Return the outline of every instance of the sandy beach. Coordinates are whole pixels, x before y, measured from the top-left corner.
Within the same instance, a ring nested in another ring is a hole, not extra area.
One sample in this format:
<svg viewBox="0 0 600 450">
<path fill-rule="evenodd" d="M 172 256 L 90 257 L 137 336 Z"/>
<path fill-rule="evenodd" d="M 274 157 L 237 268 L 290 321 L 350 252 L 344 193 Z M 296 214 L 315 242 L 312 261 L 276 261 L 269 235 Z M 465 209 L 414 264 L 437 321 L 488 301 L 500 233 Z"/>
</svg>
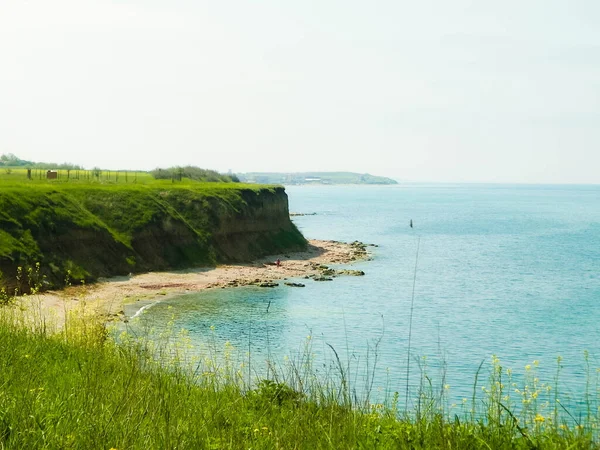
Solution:
<svg viewBox="0 0 600 450">
<path fill-rule="evenodd" d="M 330 281 L 337 276 L 350 275 L 364 275 L 361 271 L 329 268 L 327 264 L 346 264 L 370 258 L 369 245 L 358 242 L 348 243 L 333 241 L 310 240 L 307 251 L 269 256 L 247 264 L 220 265 L 213 268 L 197 268 L 179 271 L 155 272 L 100 280 L 95 284 L 87 286 L 74 286 L 61 291 L 51 291 L 37 295 L 34 301 L 36 308 L 40 308 L 44 315 L 52 318 L 62 325 L 69 310 L 82 305 L 106 317 L 107 320 L 128 320 L 124 313 L 124 305 L 136 302 L 147 302 L 159 298 L 209 289 L 254 285 L 266 288 L 273 287 L 291 278 L 307 278 L 301 282 Z"/>
</svg>

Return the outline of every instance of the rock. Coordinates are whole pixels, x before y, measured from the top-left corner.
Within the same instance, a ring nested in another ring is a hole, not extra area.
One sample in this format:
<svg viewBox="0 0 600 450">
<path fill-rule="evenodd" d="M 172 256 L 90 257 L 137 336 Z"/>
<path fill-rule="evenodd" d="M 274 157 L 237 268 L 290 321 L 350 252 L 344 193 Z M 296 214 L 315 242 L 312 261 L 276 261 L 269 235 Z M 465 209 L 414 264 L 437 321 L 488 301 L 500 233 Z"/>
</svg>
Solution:
<svg viewBox="0 0 600 450">
<path fill-rule="evenodd" d="M 317 276 L 313 277 L 314 281 L 332 281 L 333 279 L 328 277 L 322 276 L 315 277 Z"/>
<path fill-rule="evenodd" d="M 343 270 L 338 270 L 337 273 L 339 275 L 360 276 L 364 276 L 365 274 L 365 272 L 361 270 L 355 270 L 345 269 L 341 269 Z"/>
<path fill-rule="evenodd" d="M 259 287 L 268 288 L 273 288 L 279 286 L 278 283 L 272 282 L 265 282 L 258 284 Z"/>
<path fill-rule="evenodd" d="M 301 283 L 289 282 L 288 282 L 283 283 L 287 286 L 294 287 L 305 287 L 305 285 Z"/>
<path fill-rule="evenodd" d="M 365 244 L 359 241 L 355 241 L 349 244 L 355 251 L 355 252 L 360 253 L 366 252 L 366 250 L 367 244 Z"/>
</svg>

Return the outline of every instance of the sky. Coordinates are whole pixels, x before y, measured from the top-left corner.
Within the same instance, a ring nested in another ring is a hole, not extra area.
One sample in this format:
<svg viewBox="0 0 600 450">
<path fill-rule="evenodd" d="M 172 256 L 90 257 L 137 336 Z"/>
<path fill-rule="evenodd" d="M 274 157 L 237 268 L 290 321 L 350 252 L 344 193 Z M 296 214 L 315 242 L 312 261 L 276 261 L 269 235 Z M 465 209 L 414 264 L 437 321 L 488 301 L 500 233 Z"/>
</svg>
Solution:
<svg viewBox="0 0 600 450">
<path fill-rule="evenodd" d="M 223 171 L 351 171 L 385 176 L 408 181 L 538 183 L 600 183 L 600 3 L 596 0 L 452 0 L 381 0 L 377 1 L 331 0 L 168 0 L 0 0 L 0 153 L 13 153 L 26 160 L 76 163 L 88 167 L 149 170 L 153 168 L 188 164 Z"/>
</svg>

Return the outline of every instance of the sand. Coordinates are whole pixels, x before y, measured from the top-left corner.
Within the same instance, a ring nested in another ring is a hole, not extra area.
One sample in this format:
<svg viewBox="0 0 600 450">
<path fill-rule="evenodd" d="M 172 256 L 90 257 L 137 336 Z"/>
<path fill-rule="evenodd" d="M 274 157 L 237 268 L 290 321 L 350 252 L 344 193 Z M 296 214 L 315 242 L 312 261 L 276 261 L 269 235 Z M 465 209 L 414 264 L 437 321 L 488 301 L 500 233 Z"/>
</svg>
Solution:
<svg viewBox="0 0 600 450">
<path fill-rule="evenodd" d="M 213 268 L 197 268 L 180 271 L 160 272 L 152 272 L 124 277 L 118 277 L 101 280 L 93 285 L 71 287 L 61 291 L 51 291 L 37 295 L 34 301 L 30 300 L 46 316 L 51 317 L 59 323 L 63 323 L 68 312 L 78 306 L 85 305 L 110 320 L 128 320 L 124 313 L 124 305 L 139 302 L 146 303 L 154 299 L 211 289 L 240 286 L 252 284 L 261 285 L 266 288 L 289 278 L 301 278 L 306 277 L 323 280 L 340 275 L 327 268 L 326 264 L 346 264 L 356 261 L 368 259 L 370 255 L 365 244 L 357 242 L 349 244 L 336 241 L 310 240 L 307 251 L 274 255 L 260 259 L 250 264 L 221 265 Z M 353 275 L 362 275 L 360 271 L 345 271 Z M 300 282 L 315 282 L 311 279 Z M 279 267 L 274 263 L 280 259 Z"/>
</svg>

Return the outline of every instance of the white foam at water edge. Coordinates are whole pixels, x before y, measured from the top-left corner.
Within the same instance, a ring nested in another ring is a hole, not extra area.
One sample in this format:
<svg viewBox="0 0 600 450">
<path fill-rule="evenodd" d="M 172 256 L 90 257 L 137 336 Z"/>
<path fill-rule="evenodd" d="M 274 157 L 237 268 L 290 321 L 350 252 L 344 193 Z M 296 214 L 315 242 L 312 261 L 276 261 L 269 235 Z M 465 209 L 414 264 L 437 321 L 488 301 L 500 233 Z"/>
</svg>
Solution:
<svg viewBox="0 0 600 450">
<path fill-rule="evenodd" d="M 142 314 L 143 312 L 151 307 L 155 306 L 156 304 L 160 303 L 160 301 L 156 301 L 156 302 L 145 305 L 136 312 L 131 318 L 132 319 L 134 319 Z"/>
</svg>

